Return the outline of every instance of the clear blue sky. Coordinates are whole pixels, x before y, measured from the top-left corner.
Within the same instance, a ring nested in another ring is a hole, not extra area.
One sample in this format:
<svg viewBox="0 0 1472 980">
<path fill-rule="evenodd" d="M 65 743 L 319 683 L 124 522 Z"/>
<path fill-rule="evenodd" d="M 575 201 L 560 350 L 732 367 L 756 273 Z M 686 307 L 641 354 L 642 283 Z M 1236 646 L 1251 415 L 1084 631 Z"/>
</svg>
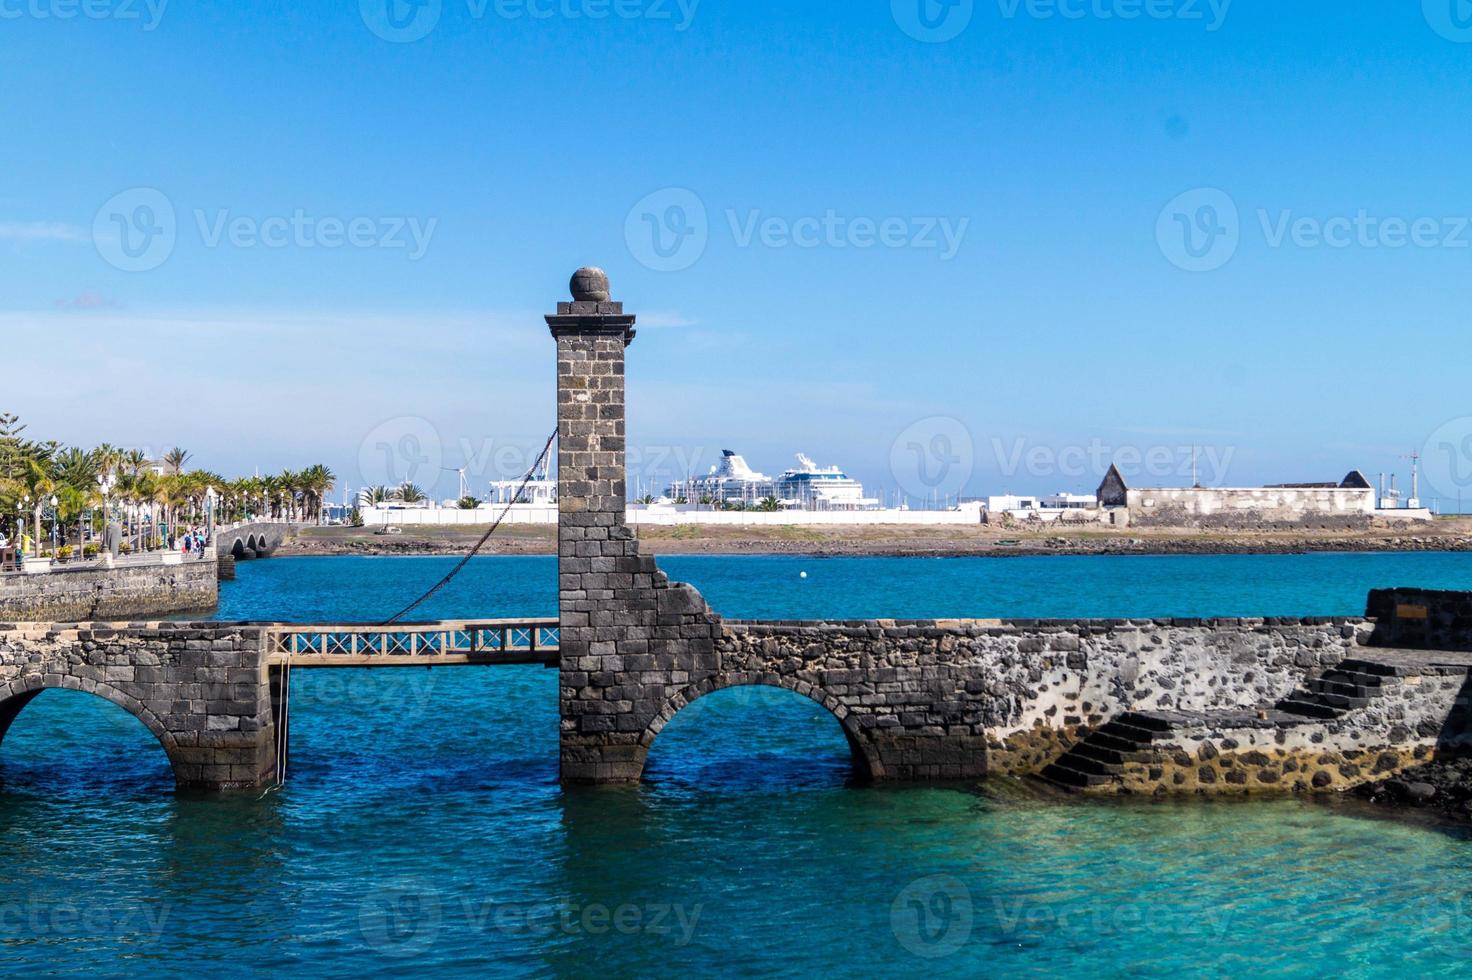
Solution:
<svg viewBox="0 0 1472 980">
<path fill-rule="evenodd" d="M 327 461 L 351 487 L 376 477 L 362 462 L 425 419 L 444 466 L 461 466 L 468 445 L 480 481 L 493 475 L 484 448 L 537 446 L 553 426 L 553 352 L 542 322 L 580 263 L 606 266 L 617 298 L 646 319 L 630 365 L 630 446 L 703 469 L 727 446 L 776 473 L 799 451 L 842 465 L 880 491 L 915 484 L 910 443 L 951 460 L 968 493 L 1093 489 L 1098 461 L 1123 447 L 1144 453 L 1201 444 L 1230 463 L 1211 483 L 1336 479 L 1350 468 L 1408 471 L 1398 456 L 1465 427 L 1472 256 L 1472 193 L 1472 42 L 1450 2 L 1346 5 L 1208 0 L 983 0 L 948 8 L 933 0 L 684 0 L 534 0 L 535 18 L 522 0 L 427 0 L 428 6 L 353 0 L 274 5 L 97 0 L 89 18 L 66 0 L 6 0 L 0 7 L 0 358 L 9 368 L 1 406 L 65 442 L 190 447 L 199 464 L 232 473 Z M 1362 213 L 1374 221 L 1428 219 L 1417 245 L 1378 224 L 1322 244 Z M 139 252 L 138 228 L 162 222 L 155 190 L 175 215 L 162 252 Z M 698 226 L 707 232 L 667 259 L 648 236 Z M 1184 230 L 1233 232 L 1182 250 Z M 331 227 L 358 218 L 359 245 Z M 896 247 L 871 243 L 888 220 Z"/>
</svg>

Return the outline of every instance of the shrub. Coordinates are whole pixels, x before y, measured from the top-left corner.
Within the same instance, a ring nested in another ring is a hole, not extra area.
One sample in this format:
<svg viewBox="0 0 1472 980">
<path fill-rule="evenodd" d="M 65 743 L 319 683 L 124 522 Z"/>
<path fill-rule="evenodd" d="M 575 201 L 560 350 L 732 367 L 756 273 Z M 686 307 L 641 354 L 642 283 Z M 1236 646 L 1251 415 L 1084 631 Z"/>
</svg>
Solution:
<svg viewBox="0 0 1472 980">
<path fill-rule="evenodd" d="M 74 551 L 74 547 L 68 544 L 60 546 L 57 552 L 57 558 L 62 561 L 70 560 Z"/>
</svg>

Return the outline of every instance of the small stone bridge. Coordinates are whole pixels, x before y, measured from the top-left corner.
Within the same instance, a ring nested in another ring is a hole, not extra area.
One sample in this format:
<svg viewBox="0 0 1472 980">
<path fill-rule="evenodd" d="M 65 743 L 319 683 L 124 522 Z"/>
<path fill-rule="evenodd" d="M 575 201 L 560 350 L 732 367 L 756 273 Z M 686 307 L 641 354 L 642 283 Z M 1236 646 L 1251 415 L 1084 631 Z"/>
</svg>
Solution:
<svg viewBox="0 0 1472 980">
<path fill-rule="evenodd" d="M 558 671 L 561 776 L 567 783 L 639 780 L 651 745 L 678 711 L 709 693 L 746 684 L 785 688 L 826 707 L 845 734 L 859 773 L 879 780 L 936 780 L 1044 772 L 1075 788 L 1196 792 L 1341 788 L 1471 744 L 1466 688 L 1472 648 L 1472 594 L 1404 591 L 1373 594 L 1366 617 L 1033 621 L 742 622 L 722 620 L 692 587 L 670 581 L 640 549 L 625 519 L 625 355 L 636 319 L 610 300 L 605 276 L 582 269 L 573 280 L 573 298 L 546 319 L 556 342 L 559 439 L 559 619 L 466 621 L 397 626 L 168 623 L 0 626 L 0 739 L 21 709 L 47 688 L 70 688 L 98 694 L 135 715 L 161 740 L 181 786 L 217 789 L 256 787 L 278 777 L 288 749 L 290 675 L 296 669 L 540 664 Z M 282 525 L 220 531 L 220 548 L 270 553 Z"/>
<path fill-rule="evenodd" d="M 243 560 L 268 557 L 287 537 L 306 524 L 259 520 L 239 523 L 216 529 L 214 535 L 214 546 L 219 557 Z"/>
</svg>

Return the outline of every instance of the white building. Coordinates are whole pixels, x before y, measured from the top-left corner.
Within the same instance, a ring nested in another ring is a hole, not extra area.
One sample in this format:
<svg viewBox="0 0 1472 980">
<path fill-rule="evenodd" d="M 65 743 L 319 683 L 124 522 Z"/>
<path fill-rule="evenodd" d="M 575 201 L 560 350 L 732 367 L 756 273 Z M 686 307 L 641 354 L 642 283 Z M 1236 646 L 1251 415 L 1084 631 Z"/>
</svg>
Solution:
<svg viewBox="0 0 1472 980">
<path fill-rule="evenodd" d="M 1048 495 L 1017 495 L 1009 494 L 989 496 L 983 501 L 969 501 L 962 506 L 982 510 L 989 515 L 1006 516 L 1018 520 L 1033 519 L 1048 522 L 1064 519 L 1065 515 L 1096 509 L 1098 505 L 1096 496 L 1062 492 Z"/>
<path fill-rule="evenodd" d="M 549 479 L 544 471 L 526 483 L 523 489 L 521 480 L 513 480 L 495 481 L 490 484 L 490 494 L 487 503 L 504 505 L 515 502 L 535 505 L 541 507 L 555 506 L 557 502 L 557 481 Z"/>
</svg>

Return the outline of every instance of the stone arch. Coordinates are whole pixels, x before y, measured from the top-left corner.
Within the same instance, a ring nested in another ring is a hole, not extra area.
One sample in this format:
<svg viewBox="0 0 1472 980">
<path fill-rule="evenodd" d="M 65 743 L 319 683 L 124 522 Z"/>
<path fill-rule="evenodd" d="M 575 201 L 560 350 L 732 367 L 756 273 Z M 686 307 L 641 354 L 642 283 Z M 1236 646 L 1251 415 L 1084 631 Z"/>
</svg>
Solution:
<svg viewBox="0 0 1472 980">
<path fill-rule="evenodd" d="M 229 550 L 229 554 L 238 560 L 244 560 L 250 557 L 247 553 L 244 542 L 237 536 L 233 542 Z"/>
<path fill-rule="evenodd" d="M 642 775 L 649 751 L 660 732 L 681 709 L 709 694 L 734 687 L 759 686 L 781 688 L 803 696 L 825 708 L 838 722 L 851 751 L 856 775 L 867 782 L 885 777 L 883 764 L 877 752 L 858 726 L 852 713 L 836 698 L 815 684 L 778 675 L 755 673 L 738 672 L 716 675 L 688 686 L 668 699 L 641 735 L 635 760 Z"/>
<path fill-rule="evenodd" d="M 33 675 L 15 681 L 8 685 L 0 685 L 0 745 L 20 712 L 46 690 L 75 690 L 95 695 L 116 705 L 140 721 L 155 737 L 163 748 L 177 780 L 180 771 L 181 755 L 175 736 L 167 730 L 158 717 L 142 703 L 129 695 L 106 683 L 85 678 L 80 679 L 67 675 Z"/>
</svg>

